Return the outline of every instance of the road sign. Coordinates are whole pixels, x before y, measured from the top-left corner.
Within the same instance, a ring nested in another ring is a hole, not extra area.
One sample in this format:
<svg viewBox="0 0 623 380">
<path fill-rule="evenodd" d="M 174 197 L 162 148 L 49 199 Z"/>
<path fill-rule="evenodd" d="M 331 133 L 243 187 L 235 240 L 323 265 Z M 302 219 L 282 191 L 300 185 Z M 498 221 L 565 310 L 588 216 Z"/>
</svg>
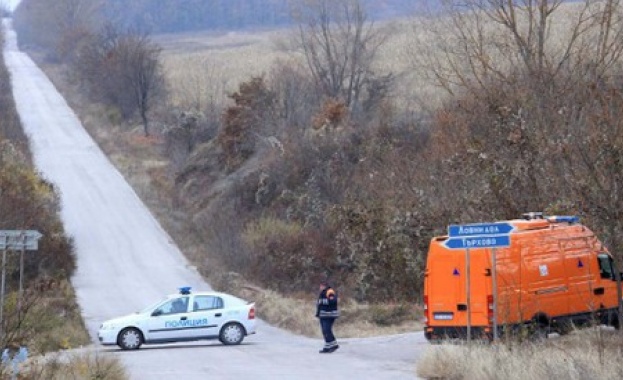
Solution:
<svg viewBox="0 0 623 380">
<path fill-rule="evenodd" d="M 495 223 L 468 224 L 462 225 L 450 225 L 448 228 L 448 233 L 449 237 L 463 237 L 478 236 L 501 235 L 508 234 L 514 230 L 514 226 L 506 222 L 499 222 Z"/>
<path fill-rule="evenodd" d="M 0 230 L 0 250 L 38 250 L 38 241 L 43 235 L 35 230 Z"/>
<path fill-rule="evenodd" d="M 2 330 L 3 318 L 3 310 L 5 294 L 6 260 L 7 250 L 11 250 L 20 251 L 20 265 L 19 286 L 18 313 L 21 313 L 21 299 L 23 291 L 23 285 L 24 255 L 26 250 L 36 251 L 38 248 L 38 241 L 43 235 L 39 232 L 35 230 L 0 230 L 0 249 L 2 253 L 0 288 L 0 339 L 4 339 L 4 331 Z"/>
<path fill-rule="evenodd" d="M 510 246 L 510 235 L 492 235 L 490 236 L 479 236 L 457 237 L 447 239 L 443 244 L 450 249 L 467 249 L 490 248 L 501 248 Z"/>
</svg>

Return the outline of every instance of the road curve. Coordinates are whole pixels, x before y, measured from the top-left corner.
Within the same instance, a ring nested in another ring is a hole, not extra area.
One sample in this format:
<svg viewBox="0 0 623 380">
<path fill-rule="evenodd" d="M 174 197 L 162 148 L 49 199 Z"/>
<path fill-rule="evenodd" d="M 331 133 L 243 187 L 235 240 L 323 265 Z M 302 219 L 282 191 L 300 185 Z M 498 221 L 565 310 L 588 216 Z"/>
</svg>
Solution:
<svg viewBox="0 0 623 380">
<path fill-rule="evenodd" d="M 6 32 L 4 57 L 12 77 L 13 92 L 22 124 L 29 139 L 36 167 L 43 176 L 55 184 L 61 193 L 62 217 L 67 233 L 74 238 L 77 257 L 77 270 L 72 280 L 86 325 L 94 343 L 93 348 L 105 355 L 117 355 L 126 367 L 131 379 L 174 379 L 178 380 L 215 378 L 224 379 L 408 379 L 415 379 L 415 361 L 427 344 L 421 333 L 417 333 L 362 339 L 343 339 L 339 352 L 329 355 L 318 355 L 321 341 L 294 335 L 260 322 L 257 335 L 248 337 L 241 346 L 225 347 L 219 343 L 207 342 L 143 347 L 139 351 L 127 352 L 97 345 L 96 332 L 102 320 L 136 311 L 185 284 L 198 289 L 210 289 L 208 285 L 188 262 L 167 234 L 85 130 L 73 112 L 45 75 L 27 55 L 18 50 L 15 35 L 10 26 L 10 19 L 2 21 Z M 339 338 L 339 321 L 335 331 Z"/>
</svg>

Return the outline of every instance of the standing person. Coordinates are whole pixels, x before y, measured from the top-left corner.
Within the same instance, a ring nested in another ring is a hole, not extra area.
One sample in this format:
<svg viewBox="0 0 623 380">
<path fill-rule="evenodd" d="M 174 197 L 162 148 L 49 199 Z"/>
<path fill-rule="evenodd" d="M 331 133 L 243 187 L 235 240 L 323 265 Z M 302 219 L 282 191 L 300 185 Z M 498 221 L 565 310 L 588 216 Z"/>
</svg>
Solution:
<svg viewBox="0 0 623 380">
<path fill-rule="evenodd" d="M 323 353 L 331 353 L 337 350 L 339 346 L 334 335 L 332 330 L 334 321 L 339 317 L 338 302 L 338 297 L 337 293 L 330 285 L 329 281 L 322 281 L 320 284 L 320 294 L 318 298 L 317 305 L 316 317 L 319 318 L 322 332 L 325 342 L 324 348 L 318 352 Z"/>
</svg>

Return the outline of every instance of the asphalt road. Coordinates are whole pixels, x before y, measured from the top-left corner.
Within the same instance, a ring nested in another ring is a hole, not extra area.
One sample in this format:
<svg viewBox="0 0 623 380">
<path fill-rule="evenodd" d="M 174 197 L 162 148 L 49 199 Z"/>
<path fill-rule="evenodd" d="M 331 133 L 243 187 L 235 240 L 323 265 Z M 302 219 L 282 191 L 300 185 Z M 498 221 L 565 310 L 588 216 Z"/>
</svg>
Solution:
<svg viewBox="0 0 623 380">
<path fill-rule="evenodd" d="M 84 129 L 75 115 L 45 75 L 28 56 L 18 50 L 14 32 L 9 28 L 4 53 L 6 62 L 12 76 L 13 92 L 22 123 L 28 136 L 38 170 L 60 190 L 62 201 L 62 217 L 66 230 L 75 240 L 77 259 L 77 271 L 72 279 L 85 322 L 93 340 L 93 348 L 105 355 L 116 355 L 122 360 L 132 379 L 310 379 L 415 379 L 415 362 L 427 344 L 421 333 L 361 339 L 340 339 L 341 349 L 330 355 L 319 355 L 322 341 L 294 335 L 260 322 L 257 334 L 246 339 L 241 346 L 226 347 L 216 342 L 147 346 L 132 352 L 123 352 L 115 348 L 99 346 L 96 336 L 98 327 L 103 320 L 137 311 L 167 294 L 176 292 L 178 287 L 187 285 L 197 289 L 210 289 L 208 285 L 186 259 L 127 183 Z M 335 330 L 339 340 L 339 321 Z M 4 26 L 11 25 L 4 19 Z"/>
</svg>

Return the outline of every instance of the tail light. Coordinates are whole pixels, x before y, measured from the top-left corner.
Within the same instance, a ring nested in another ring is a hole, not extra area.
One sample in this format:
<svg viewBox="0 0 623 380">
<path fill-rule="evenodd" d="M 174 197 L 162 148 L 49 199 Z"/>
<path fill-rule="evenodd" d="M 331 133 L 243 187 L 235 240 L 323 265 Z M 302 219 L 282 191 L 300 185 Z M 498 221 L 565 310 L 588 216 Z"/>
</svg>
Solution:
<svg viewBox="0 0 623 380">
<path fill-rule="evenodd" d="M 494 300 L 492 295 L 488 295 L 487 298 L 487 315 L 489 322 L 493 322 L 494 318 Z"/>
<path fill-rule="evenodd" d="M 253 306 L 249 309 L 248 318 L 250 320 L 255 319 L 255 307 Z"/>
<path fill-rule="evenodd" d="M 430 320 L 429 317 L 429 309 L 428 300 L 428 296 L 424 296 L 424 323 L 427 324 L 428 324 Z"/>
</svg>

